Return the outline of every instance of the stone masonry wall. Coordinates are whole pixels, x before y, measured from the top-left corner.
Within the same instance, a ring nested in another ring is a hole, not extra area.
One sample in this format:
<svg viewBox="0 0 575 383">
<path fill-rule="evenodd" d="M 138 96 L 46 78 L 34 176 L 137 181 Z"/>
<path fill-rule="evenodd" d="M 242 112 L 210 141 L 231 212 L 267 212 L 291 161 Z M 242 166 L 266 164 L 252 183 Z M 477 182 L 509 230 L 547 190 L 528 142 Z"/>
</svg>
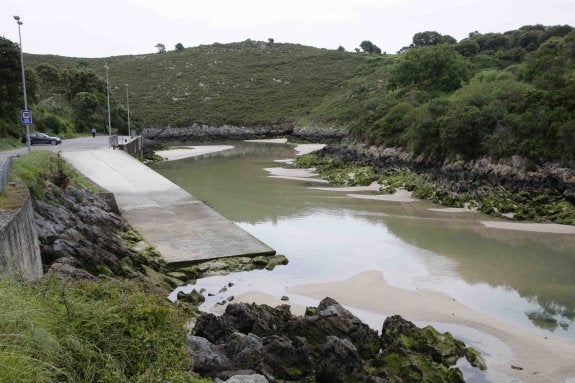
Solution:
<svg viewBox="0 0 575 383">
<path fill-rule="evenodd" d="M 37 280 L 43 275 L 39 244 L 34 218 L 34 214 L 31 197 L 26 186 L 20 182 L 13 182 L 8 184 L 5 190 L 5 201 L 4 207 L 0 207 L 0 272 L 15 275 L 19 275 L 29 280 Z"/>
</svg>

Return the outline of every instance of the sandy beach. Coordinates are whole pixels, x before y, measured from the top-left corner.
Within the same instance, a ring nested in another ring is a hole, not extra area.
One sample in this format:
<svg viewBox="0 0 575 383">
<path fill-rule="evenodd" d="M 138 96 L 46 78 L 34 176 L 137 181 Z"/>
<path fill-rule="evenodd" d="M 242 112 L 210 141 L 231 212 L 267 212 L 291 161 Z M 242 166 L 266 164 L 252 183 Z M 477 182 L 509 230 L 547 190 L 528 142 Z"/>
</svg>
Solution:
<svg viewBox="0 0 575 383">
<path fill-rule="evenodd" d="M 373 183 L 367 186 L 362 186 L 340 187 L 335 186 L 333 187 L 310 187 L 310 189 L 326 191 L 343 192 L 357 192 L 372 191 L 379 192 L 381 186 L 377 182 L 373 182 Z"/>
<path fill-rule="evenodd" d="M 297 155 L 302 155 L 310 153 L 315 151 L 320 150 L 326 146 L 325 144 L 298 144 L 295 148 Z"/>
<path fill-rule="evenodd" d="M 534 232 L 545 233 L 568 234 L 575 234 L 575 226 L 555 224 L 549 223 L 527 223 L 523 222 L 489 221 L 481 221 L 480 223 L 485 226 L 489 228 L 501 229 L 508 230 L 514 230 Z"/>
<path fill-rule="evenodd" d="M 174 149 L 157 151 L 155 153 L 163 158 L 167 161 L 177 160 L 186 158 L 208 154 L 231 149 L 235 146 L 227 145 L 210 145 L 208 146 L 191 146 L 179 147 Z"/>
<path fill-rule="evenodd" d="M 377 200 L 381 201 L 396 202 L 408 203 L 417 201 L 418 200 L 412 197 L 412 193 L 404 189 L 397 189 L 396 193 L 390 194 L 347 194 L 348 198 L 349 197 L 364 199 Z"/>
<path fill-rule="evenodd" d="M 320 300 L 327 296 L 331 297 L 352 310 L 357 309 L 383 316 L 398 314 L 421 325 L 431 324 L 435 325 L 440 324 L 452 325 L 462 333 L 451 331 L 457 336 L 463 336 L 482 352 L 488 366 L 486 378 L 494 382 L 522 382 L 529 383 L 560 382 L 571 383 L 575 376 L 575 343 L 552 338 L 511 324 L 502 322 L 472 310 L 447 295 L 427 290 L 412 291 L 389 286 L 382 272 L 368 271 L 342 281 L 288 287 L 286 291 L 296 303 L 280 299 L 261 292 L 253 291 L 236 297 L 235 302 L 264 303 L 274 307 L 281 304 L 292 305 L 292 313 L 299 315 L 305 311 L 303 305 L 297 303 L 297 295 Z M 216 310 L 222 312 L 226 306 L 219 306 Z"/>
<path fill-rule="evenodd" d="M 289 168 L 277 167 L 272 168 L 265 168 L 263 169 L 269 173 L 269 177 L 286 179 L 303 181 L 307 181 L 321 183 L 328 183 L 328 181 L 320 178 L 313 168 L 309 169 Z"/>
</svg>

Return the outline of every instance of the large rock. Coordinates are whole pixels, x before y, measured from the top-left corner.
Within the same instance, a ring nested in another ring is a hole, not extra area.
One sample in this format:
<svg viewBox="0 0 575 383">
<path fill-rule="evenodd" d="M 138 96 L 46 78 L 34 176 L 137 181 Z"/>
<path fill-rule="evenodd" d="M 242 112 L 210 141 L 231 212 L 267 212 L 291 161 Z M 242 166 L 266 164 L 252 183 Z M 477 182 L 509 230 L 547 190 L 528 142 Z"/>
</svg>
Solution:
<svg viewBox="0 0 575 383">
<path fill-rule="evenodd" d="M 353 343 L 347 339 L 342 339 L 335 336 L 328 336 L 325 344 L 321 347 L 320 354 L 317 365 L 316 378 L 316 383 L 345 383 L 354 381 L 361 381 L 365 374 L 363 370 L 363 361 Z"/>
<path fill-rule="evenodd" d="M 442 334 L 430 327 L 419 329 L 412 323 L 398 316 L 387 318 L 381 336 L 332 299 L 326 298 L 315 308 L 308 310 L 308 315 L 301 317 L 293 317 L 285 305 L 274 308 L 264 305 L 230 304 L 223 315 L 203 314 L 199 317 L 189 341 L 192 356 L 198 360 L 194 370 L 210 377 L 229 378 L 237 371 L 244 370 L 253 371 L 274 382 L 355 382 L 384 383 L 390 381 L 413 382 L 446 382 L 457 383 L 463 381 L 461 371 L 453 366 L 459 358 L 465 356 L 479 367 L 483 361 L 477 351 L 467 347 L 448 333 Z"/>
<path fill-rule="evenodd" d="M 311 345 L 318 351 L 326 341 L 329 336 L 334 335 L 340 338 L 347 339 L 357 345 L 357 349 L 362 358 L 368 359 L 374 357 L 378 352 L 381 347 L 379 337 L 376 331 L 372 329 L 366 324 L 331 298 L 326 298 L 320 302 L 316 315 L 309 315 L 292 320 L 289 329 L 287 330 L 289 334 L 294 335 L 303 336 L 310 340 Z"/>
<path fill-rule="evenodd" d="M 223 371 L 231 369 L 232 365 L 231 361 L 226 356 L 221 347 L 216 346 L 204 338 L 195 336 L 189 336 L 187 344 L 188 351 L 193 358 L 194 364 L 194 371 L 203 374 L 209 374 L 215 371 Z"/>
</svg>

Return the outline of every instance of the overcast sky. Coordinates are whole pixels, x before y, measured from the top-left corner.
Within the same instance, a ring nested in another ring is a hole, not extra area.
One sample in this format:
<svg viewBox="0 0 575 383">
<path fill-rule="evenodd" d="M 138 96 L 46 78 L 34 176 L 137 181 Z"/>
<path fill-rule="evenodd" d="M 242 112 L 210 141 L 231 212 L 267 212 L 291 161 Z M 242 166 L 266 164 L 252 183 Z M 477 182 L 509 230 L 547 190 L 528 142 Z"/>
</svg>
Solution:
<svg viewBox="0 0 575 383">
<path fill-rule="evenodd" d="M 173 50 L 176 42 L 188 47 L 204 44 L 234 42 L 248 39 L 263 40 L 274 38 L 276 42 L 288 42 L 332 49 L 342 45 L 350 52 L 364 40 L 370 40 L 385 52 L 393 53 L 411 42 L 413 34 L 430 29 L 462 40 L 470 32 L 503 32 L 528 24 L 560 25 L 567 24 L 575 26 L 575 0 L 280 0 L 89 0 L 1 0 L 0 35 L 18 43 L 18 27 L 12 16 L 19 15 L 22 20 L 22 44 L 25 52 L 81 57 L 102 57 L 156 52 L 155 45 L 162 42 L 168 50 Z"/>
</svg>

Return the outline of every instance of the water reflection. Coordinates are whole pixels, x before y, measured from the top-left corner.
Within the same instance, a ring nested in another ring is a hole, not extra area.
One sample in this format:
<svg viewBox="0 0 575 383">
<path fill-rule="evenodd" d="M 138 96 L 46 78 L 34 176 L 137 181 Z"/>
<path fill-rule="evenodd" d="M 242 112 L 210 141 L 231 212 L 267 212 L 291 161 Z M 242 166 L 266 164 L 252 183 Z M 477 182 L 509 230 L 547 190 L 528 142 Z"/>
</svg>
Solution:
<svg viewBox="0 0 575 383">
<path fill-rule="evenodd" d="M 263 168 L 278 166 L 273 160 L 295 157 L 295 152 L 288 145 L 234 143 L 235 149 L 203 157 L 156 164 L 156 170 L 243 227 L 290 259 L 290 265 L 270 273 L 252 273 L 253 278 L 268 278 L 270 284 L 290 285 L 297 283 L 342 279 L 368 269 L 382 270 L 391 285 L 406 288 L 424 287 L 445 292 L 474 309 L 508 321 L 549 331 L 575 340 L 574 310 L 575 306 L 575 235 L 544 234 L 487 228 L 480 224 L 481 214 L 451 214 L 428 210 L 431 205 L 425 202 L 395 203 L 349 198 L 343 193 L 309 189 L 310 183 L 268 177 Z"/>
</svg>

